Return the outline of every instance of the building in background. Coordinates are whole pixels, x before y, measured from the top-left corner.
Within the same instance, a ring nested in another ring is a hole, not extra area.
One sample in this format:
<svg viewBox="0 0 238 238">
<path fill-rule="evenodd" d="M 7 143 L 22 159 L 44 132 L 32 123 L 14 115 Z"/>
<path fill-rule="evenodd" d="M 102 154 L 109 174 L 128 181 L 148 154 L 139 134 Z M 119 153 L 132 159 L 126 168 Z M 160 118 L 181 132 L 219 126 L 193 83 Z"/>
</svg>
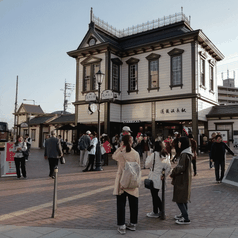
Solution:
<svg viewBox="0 0 238 238">
<path fill-rule="evenodd" d="M 235 71 L 233 71 L 233 78 L 229 77 L 229 70 L 227 70 L 227 78 L 223 80 L 223 72 L 222 74 L 223 86 L 218 86 L 218 100 L 219 104 L 227 105 L 232 104 L 238 104 L 238 88 L 236 87 L 235 86 Z"/>
<path fill-rule="evenodd" d="M 76 50 L 70 51 L 68 55 L 76 59 L 76 77 L 75 122 L 79 132 L 83 132 L 90 127 L 97 127 L 98 113 L 88 113 L 88 104 L 85 100 L 85 95 L 90 92 L 97 92 L 97 85 L 95 75 L 99 69 L 105 74 L 105 79 L 102 85 L 102 90 L 111 90 L 118 95 L 115 101 L 105 101 L 101 106 L 101 120 L 102 131 L 112 136 L 120 131 L 124 125 L 130 126 L 135 136 L 138 132 L 151 133 L 153 137 L 160 135 L 166 137 L 176 131 L 182 132 L 184 128 L 189 128 L 197 139 L 200 129 L 206 131 L 208 126 L 206 116 L 214 105 L 218 105 L 217 80 L 217 62 L 225 58 L 222 54 L 203 32 L 202 30 L 192 30 L 189 19 L 183 14 L 183 12 L 125 29 L 118 30 L 93 15 L 91 9 L 91 20 L 88 31 Z"/>
</svg>

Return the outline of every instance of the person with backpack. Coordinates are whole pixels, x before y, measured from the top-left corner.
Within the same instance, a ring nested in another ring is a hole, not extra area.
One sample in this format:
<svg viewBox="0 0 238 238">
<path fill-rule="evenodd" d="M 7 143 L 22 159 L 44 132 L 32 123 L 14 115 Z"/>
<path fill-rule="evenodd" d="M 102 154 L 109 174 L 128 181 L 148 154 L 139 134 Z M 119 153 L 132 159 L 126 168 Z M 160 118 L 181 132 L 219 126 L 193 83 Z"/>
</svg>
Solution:
<svg viewBox="0 0 238 238">
<path fill-rule="evenodd" d="M 91 133 L 90 131 L 86 131 L 86 134 L 83 134 L 79 139 L 78 144 L 78 148 L 80 152 L 79 165 L 81 167 L 85 167 L 87 165 L 88 157 L 88 152 L 87 148 L 90 146 L 91 140 L 89 136 Z"/>
<path fill-rule="evenodd" d="M 146 158 L 145 167 L 151 169 L 148 178 L 149 179 L 153 181 L 153 188 L 150 189 L 152 197 L 153 208 L 153 212 L 147 213 L 147 217 L 153 218 L 157 218 L 161 217 L 162 207 L 162 202 L 158 194 L 160 189 L 162 188 L 162 180 L 164 179 L 163 172 L 163 168 L 165 172 L 165 176 L 166 178 L 169 174 L 171 169 L 170 156 L 168 152 L 166 150 L 162 142 L 160 141 L 156 141 L 154 147 L 155 145 L 154 151 L 151 155 Z M 160 212 L 157 211 L 159 210 Z"/>
<path fill-rule="evenodd" d="M 118 168 L 115 183 L 113 194 L 117 196 L 117 218 L 118 232 L 121 234 L 125 234 L 127 229 L 134 231 L 136 230 L 136 226 L 138 219 L 138 203 L 139 191 L 138 187 L 132 188 L 124 188 L 120 183 L 122 177 L 123 171 L 127 162 L 135 162 L 140 165 L 140 158 L 139 153 L 132 148 L 133 138 L 129 135 L 125 135 L 122 137 L 122 141 L 119 148 L 116 150 L 112 156 L 113 159 L 117 161 Z M 130 211 L 130 223 L 126 224 L 125 221 L 125 213 L 126 199 L 128 196 Z M 139 173 L 140 171 L 140 166 L 139 167 Z"/>
</svg>

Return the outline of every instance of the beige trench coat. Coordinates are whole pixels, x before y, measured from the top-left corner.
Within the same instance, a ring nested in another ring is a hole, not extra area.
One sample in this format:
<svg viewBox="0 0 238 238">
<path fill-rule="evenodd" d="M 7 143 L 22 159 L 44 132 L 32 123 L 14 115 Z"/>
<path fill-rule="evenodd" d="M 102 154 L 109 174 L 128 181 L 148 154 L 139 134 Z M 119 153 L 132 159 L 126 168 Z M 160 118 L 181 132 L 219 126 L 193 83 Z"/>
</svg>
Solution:
<svg viewBox="0 0 238 238">
<path fill-rule="evenodd" d="M 132 148 L 130 152 L 126 153 L 125 149 L 122 150 L 122 152 L 121 152 L 121 148 L 118 148 L 114 153 L 112 156 L 113 159 L 117 161 L 118 168 L 116 176 L 114 189 L 113 194 L 114 195 L 120 195 L 125 192 L 124 191 L 133 196 L 138 197 L 139 197 L 139 190 L 138 188 L 132 189 L 127 189 L 121 188 L 120 183 L 121 176 L 125 166 L 125 160 L 126 159 L 127 161 L 132 162 L 138 162 L 136 163 L 140 164 L 140 158 L 139 153 Z M 125 159 L 123 158 L 125 157 Z"/>
</svg>

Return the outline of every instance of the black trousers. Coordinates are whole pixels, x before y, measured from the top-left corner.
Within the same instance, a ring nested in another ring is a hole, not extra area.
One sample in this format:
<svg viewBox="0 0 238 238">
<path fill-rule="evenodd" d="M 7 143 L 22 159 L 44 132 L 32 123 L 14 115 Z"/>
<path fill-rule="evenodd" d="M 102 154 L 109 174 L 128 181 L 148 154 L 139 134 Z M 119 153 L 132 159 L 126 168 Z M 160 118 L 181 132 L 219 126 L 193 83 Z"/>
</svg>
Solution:
<svg viewBox="0 0 238 238">
<path fill-rule="evenodd" d="M 162 212 L 162 202 L 158 194 L 159 193 L 159 189 L 158 189 L 152 188 L 154 189 L 150 189 L 152 197 L 153 208 L 153 212 L 157 214 L 158 212 L 158 208 L 160 212 L 161 210 Z"/>
<path fill-rule="evenodd" d="M 222 161 L 216 161 L 214 162 L 215 170 L 216 181 L 220 181 L 222 180 L 224 176 L 225 166 L 225 162 L 224 160 Z M 221 169 L 221 174 L 220 172 Z"/>
<path fill-rule="evenodd" d="M 89 158 L 88 161 L 89 159 L 87 167 L 86 166 L 85 170 L 88 170 L 91 165 L 90 171 L 91 170 L 95 169 L 94 168 L 94 165 L 95 155 L 89 154 L 88 157 Z"/>
<path fill-rule="evenodd" d="M 25 162 L 25 157 L 21 157 L 23 158 L 14 158 L 16 169 L 17 177 L 19 178 L 21 177 L 21 173 L 22 171 L 23 178 L 24 177 L 26 177 L 26 173 Z M 20 167 L 21 169 L 21 172 L 20 171 Z"/>
<path fill-rule="evenodd" d="M 196 163 L 196 159 L 192 159 L 192 161 L 191 161 L 193 165 L 193 169 L 195 176 L 197 173 L 197 168 Z"/>
<path fill-rule="evenodd" d="M 48 158 L 49 163 L 49 167 L 50 171 L 49 176 L 53 176 L 54 174 L 54 170 L 55 166 L 58 166 L 58 163 L 59 159 L 57 158 Z"/>
<path fill-rule="evenodd" d="M 130 223 L 137 224 L 138 218 L 138 197 L 133 196 L 129 194 L 126 192 L 122 193 L 124 194 L 118 195 L 117 196 L 117 225 L 121 226 L 125 224 L 125 219 L 126 201 L 127 196 L 129 201 L 130 217 Z"/>
</svg>

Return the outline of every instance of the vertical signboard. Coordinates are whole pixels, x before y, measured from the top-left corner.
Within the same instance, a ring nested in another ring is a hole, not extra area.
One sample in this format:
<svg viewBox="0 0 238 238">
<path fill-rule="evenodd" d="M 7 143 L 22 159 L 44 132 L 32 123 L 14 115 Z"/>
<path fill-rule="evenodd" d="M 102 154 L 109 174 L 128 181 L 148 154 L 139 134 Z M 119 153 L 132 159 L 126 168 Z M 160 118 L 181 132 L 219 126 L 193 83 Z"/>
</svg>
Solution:
<svg viewBox="0 0 238 238">
<path fill-rule="evenodd" d="M 5 145 L 5 150 L 1 152 L 1 177 L 8 176 L 16 176 L 16 170 L 15 166 L 14 157 L 15 153 L 13 152 L 13 148 L 14 142 L 6 142 Z"/>
</svg>

